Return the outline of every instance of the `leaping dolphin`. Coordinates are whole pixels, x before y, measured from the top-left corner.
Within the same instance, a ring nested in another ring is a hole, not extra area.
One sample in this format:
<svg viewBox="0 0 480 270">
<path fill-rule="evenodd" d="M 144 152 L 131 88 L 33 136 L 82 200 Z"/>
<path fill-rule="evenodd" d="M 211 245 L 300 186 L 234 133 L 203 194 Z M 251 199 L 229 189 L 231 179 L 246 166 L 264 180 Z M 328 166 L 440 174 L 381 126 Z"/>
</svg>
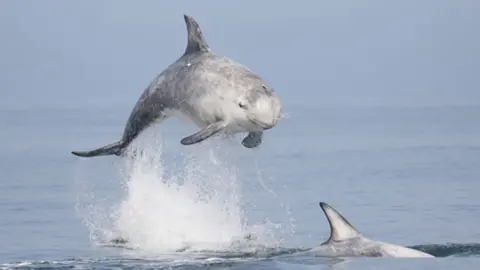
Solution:
<svg viewBox="0 0 480 270">
<path fill-rule="evenodd" d="M 184 54 L 153 80 L 141 96 L 133 109 L 125 127 L 122 138 L 118 142 L 90 151 L 73 151 L 72 154 L 82 157 L 90 157 L 110 155 L 123 156 L 126 149 L 135 138 L 154 123 L 158 123 L 171 116 L 175 116 L 188 121 L 201 129 L 197 132 L 180 140 L 183 145 L 190 145 L 198 143 L 220 132 L 231 134 L 245 132 L 249 134 L 242 140 L 242 145 L 248 148 L 258 147 L 262 142 L 263 132 L 275 126 L 279 120 L 283 108 L 276 92 L 258 75 L 242 65 L 226 57 L 217 55 L 212 52 L 197 22 L 190 16 L 184 15 L 188 36 L 188 41 Z"/>
</svg>

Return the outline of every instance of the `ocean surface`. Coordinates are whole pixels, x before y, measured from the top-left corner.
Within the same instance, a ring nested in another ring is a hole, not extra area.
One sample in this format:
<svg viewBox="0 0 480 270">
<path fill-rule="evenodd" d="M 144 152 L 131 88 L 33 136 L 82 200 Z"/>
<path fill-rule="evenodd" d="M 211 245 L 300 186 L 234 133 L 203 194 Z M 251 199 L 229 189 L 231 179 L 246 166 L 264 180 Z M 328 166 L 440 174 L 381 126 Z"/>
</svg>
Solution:
<svg viewBox="0 0 480 270">
<path fill-rule="evenodd" d="M 83 159 L 72 155 L 70 151 L 91 149 L 119 140 L 131 108 L 91 108 L 9 109 L 0 111 L 0 169 L 2 176 L 0 183 L 0 269 L 56 268 L 198 269 L 207 267 L 214 269 L 476 269 L 480 264 L 480 134 L 480 107 L 400 107 L 316 108 L 312 106 L 292 105 L 285 108 L 286 115 L 276 127 L 268 131 L 260 148 L 248 150 L 240 145 L 241 136 L 231 138 L 219 137 L 188 147 L 180 144 L 180 139 L 194 132 L 195 128 L 175 119 L 171 119 L 148 130 L 132 146 L 137 158 L 102 157 Z M 329 226 L 319 206 L 320 201 L 327 202 L 343 214 L 364 235 L 373 239 L 416 248 L 438 256 L 432 259 L 353 258 L 328 258 L 305 252 L 326 240 L 329 235 Z"/>
</svg>

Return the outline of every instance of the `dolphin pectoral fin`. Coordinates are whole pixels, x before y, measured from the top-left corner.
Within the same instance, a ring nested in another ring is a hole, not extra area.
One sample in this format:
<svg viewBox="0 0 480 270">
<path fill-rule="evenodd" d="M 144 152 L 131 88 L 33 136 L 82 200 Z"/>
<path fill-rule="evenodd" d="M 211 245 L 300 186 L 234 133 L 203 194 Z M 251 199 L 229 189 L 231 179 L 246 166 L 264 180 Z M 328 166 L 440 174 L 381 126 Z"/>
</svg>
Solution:
<svg viewBox="0 0 480 270">
<path fill-rule="evenodd" d="M 247 148 L 254 148 L 259 146 L 262 142 L 263 132 L 251 132 L 243 139 L 242 144 L 244 146 Z"/>
<path fill-rule="evenodd" d="M 217 123 L 212 124 L 201 130 L 189 136 L 184 138 L 181 140 L 181 144 L 186 145 L 190 145 L 198 143 L 214 135 L 224 129 L 226 125 L 225 124 L 224 122 L 215 122 Z"/>
<path fill-rule="evenodd" d="M 128 144 L 128 143 L 122 140 L 117 142 L 97 149 L 89 151 L 72 151 L 71 153 L 74 155 L 81 157 L 89 157 L 102 156 L 113 155 L 122 156 L 123 152 L 123 151 Z"/>
</svg>

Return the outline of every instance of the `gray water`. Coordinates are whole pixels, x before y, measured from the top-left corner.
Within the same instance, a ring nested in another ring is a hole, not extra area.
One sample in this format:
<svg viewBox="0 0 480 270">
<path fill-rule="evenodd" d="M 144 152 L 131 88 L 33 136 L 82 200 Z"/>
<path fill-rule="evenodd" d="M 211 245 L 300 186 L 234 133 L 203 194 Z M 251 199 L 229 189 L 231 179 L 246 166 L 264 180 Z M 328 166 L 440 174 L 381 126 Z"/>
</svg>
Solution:
<svg viewBox="0 0 480 270">
<path fill-rule="evenodd" d="M 435 269 L 468 268 L 478 264 L 480 249 L 474 245 L 466 250 L 455 248 L 441 258 L 429 260 L 381 259 L 353 259 L 343 260 L 303 255 L 297 251 L 314 247 L 328 238 L 329 227 L 317 202 L 324 201 L 337 208 L 365 235 L 371 238 L 408 246 L 431 245 L 431 253 L 448 243 L 466 244 L 479 243 L 480 235 L 477 229 L 480 208 L 476 195 L 479 189 L 480 165 L 480 129 L 476 123 L 480 107 L 366 108 L 341 108 L 321 109 L 292 107 L 292 114 L 267 135 L 261 149 L 251 150 L 241 147 L 239 138 L 228 140 L 217 138 L 211 142 L 187 148 L 179 144 L 179 137 L 195 129 L 173 119 L 143 135 L 143 147 L 156 146 L 152 153 L 158 160 L 145 162 L 154 167 L 143 166 L 144 173 L 131 172 L 125 177 L 125 163 L 115 156 L 83 160 L 71 155 L 70 150 L 96 146 L 114 140 L 122 130 L 125 110 L 3 110 L 0 119 L 6 127 L 2 135 L 1 163 L 4 180 L 1 184 L 1 245 L 0 259 L 5 266 L 24 265 L 30 262 L 39 267 L 80 265 L 104 267 L 113 266 L 158 267 L 175 265 L 188 268 L 210 263 L 219 267 L 281 269 L 317 267 L 350 269 L 395 268 Z M 211 196 L 201 205 L 188 197 L 194 197 L 187 189 L 167 187 L 161 180 L 170 181 L 168 171 L 181 183 L 187 179 L 186 172 L 193 172 L 191 185 L 197 187 L 217 182 L 211 187 L 226 194 L 216 194 L 210 190 L 203 191 Z M 247 244 L 218 246 L 213 242 L 224 243 L 225 239 L 239 239 L 254 230 L 260 238 L 254 245 Z M 121 236 L 120 232 L 136 239 L 134 250 L 107 244 L 109 240 Z M 193 161 L 200 159 L 203 167 L 186 169 L 183 165 Z M 173 249 L 190 244 L 192 249 L 174 255 Z M 119 229 L 114 223 L 127 217 L 132 221 Z M 222 204 L 229 204 L 233 209 L 218 210 Z M 240 210 L 241 219 L 229 218 Z M 217 160 L 226 164 L 212 166 Z M 119 211 L 123 213 L 109 217 L 111 213 Z M 121 202 L 129 207 L 121 209 Z M 160 177 L 159 171 L 168 173 Z"/>
<path fill-rule="evenodd" d="M 480 250 L 478 182 L 480 175 L 480 69 L 479 6 L 477 1 L 320 1 L 266 2 L 130 1 L 4 1 L 0 2 L 0 172 L 0 268 L 162 268 L 197 269 L 202 267 L 248 269 L 478 269 Z M 154 76 L 184 52 L 186 37 L 182 13 L 188 13 L 197 19 L 212 49 L 251 67 L 269 82 L 282 98 L 286 117 L 268 133 L 259 149 L 246 149 L 240 145 L 241 138 L 214 138 L 192 146 L 182 146 L 179 140 L 197 129 L 173 119 L 147 130 L 132 147 L 145 153 L 133 160 L 110 157 L 83 159 L 71 155 L 70 151 L 91 149 L 119 140 L 127 118 L 138 97 Z M 329 258 L 305 252 L 329 238 L 329 226 L 318 204 L 322 200 L 336 208 L 367 237 L 419 249 L 437 256 L 433 259 Z"/>
</svg>

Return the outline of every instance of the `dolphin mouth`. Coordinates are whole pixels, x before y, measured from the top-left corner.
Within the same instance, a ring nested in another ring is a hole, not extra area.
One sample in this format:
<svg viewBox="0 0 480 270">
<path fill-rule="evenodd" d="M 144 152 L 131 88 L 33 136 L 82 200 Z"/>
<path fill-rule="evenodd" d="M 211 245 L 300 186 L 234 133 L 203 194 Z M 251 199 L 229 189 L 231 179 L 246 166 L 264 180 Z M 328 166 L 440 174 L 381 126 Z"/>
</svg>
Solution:
<svg viewBox="0 0 480 270">
<path fill-rule="evenodd" d="M 264 130 L 268 130 L 272 128 L 276 125 L 277 121 L 275 120 L 270 123 L 267 123 L 259 120 L 253 117 L 249 117 L 249 121 L 255 125 L 258 126 Z"/>
</svg>

